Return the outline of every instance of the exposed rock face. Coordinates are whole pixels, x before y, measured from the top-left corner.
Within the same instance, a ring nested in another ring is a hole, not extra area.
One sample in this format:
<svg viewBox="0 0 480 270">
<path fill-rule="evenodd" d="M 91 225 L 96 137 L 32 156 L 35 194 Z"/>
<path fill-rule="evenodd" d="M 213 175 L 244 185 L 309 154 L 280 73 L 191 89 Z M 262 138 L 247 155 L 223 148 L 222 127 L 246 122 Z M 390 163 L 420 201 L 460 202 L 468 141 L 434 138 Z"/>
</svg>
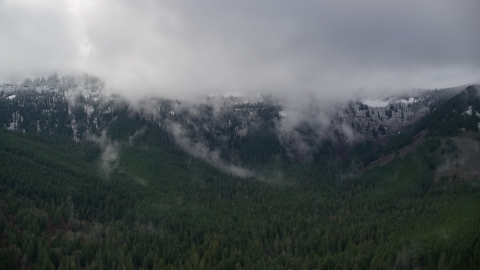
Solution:
<svg viewBox="0 0 480 270">
<path fill-rule="evenodd" d="M 254 96 L 214 96 L 204 97 L 202 101 L 193 103 L 157 98 L 144 99 L 137 104 L 131 104 L 118 95 L 110 95 L 103 93 L 104 83 L 92 76 L 74 77 L 60 77 L 53 75 L 46 78 L 39 77 L 15 84 L 7 83 L 0 85 L 0 127 L 19 131 L 67 135 L 76 140 L 85 139 L 88 134 L 97 134 L 113 125 L 122 125 L 121 121 L 127 116 L 149 122 L 167 131 L 172 122 L 179 124 L 188 138 L 196 142 L 202 142 L 211 149 L 221 148 L 225 157 L 238 155 L 238 148 L 257 139 L 251 137 L 259 137 L 272 144 L 271 148 L 282 147 L 295 157 L 301 159 L 308 159 L 311 148 L 319 145 L 326 139 L 342 144 L 347 144 L 362 139 L 382 140 L 400 132 L 405 127 L 420 119 L 432 111 L 437 106 L 464 89 L 448 89 L 416 92 L 413 96 L 392 97 L 382 100 L 369 99 L 346 102 L 327 107 L 323 104 L 312 101 L 303 108 L 293 111 L 286 110 L 285 101 L 280 101 L 274 97 Z"/>
</svg>

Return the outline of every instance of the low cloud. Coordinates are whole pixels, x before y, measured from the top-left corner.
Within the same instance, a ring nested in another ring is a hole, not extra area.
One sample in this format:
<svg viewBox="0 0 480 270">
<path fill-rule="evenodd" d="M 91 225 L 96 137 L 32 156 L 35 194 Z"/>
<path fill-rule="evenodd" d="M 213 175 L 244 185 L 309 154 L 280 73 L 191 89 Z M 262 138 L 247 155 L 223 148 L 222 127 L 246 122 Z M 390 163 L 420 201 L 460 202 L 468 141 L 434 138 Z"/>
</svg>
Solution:
<svg viewBox="0 0 480 270">
<path fill-rule="evenodd" d="M 207 146 L 199 142 L 194 143 L 188 138 L 185 131 L 180 124 L 176 123 L 169 123 L 168 127 L 170 131 L 174 137 L 175 141 L 183 150 L 192 155 L 198 158 L 202 159 L 211 165 L 227 173 L 240 177 L 250 177 L 255 176 L 253 172 L 247 169 L 227 163 L 220 158 L 220 154 L 218 150 L 209 150 Z"/>
<path fill-rule="evenodd" d="M 142 127 L 141 129 L 136 131 L 133 135 L 129 136 L 128 139 L 129 144 L 133 144 L 136 139 L 141 136 L 144 135 L 147 128 L 146 127 Z"/>
<path fill-rule="evenodd" d="M 283 116 L 281 121 L 278 126 L 280 131 L 289 131 L 296 127 L 300 123 L 304 122 L 309 124 L 312 128 L 320 133 L 322 133 L 328 129 L 332 118 L 338 113 L 338 109 L 346 105 L 330 98 L 324 98 L 309 94 L 311 95 L 299 96 L 281 101 L 282 111 Z"/>
<path fill-rule="evenodd" d="M 119 163 L 119 159 L 120 145 L 118 142 L 112 141 L 107 137 L 107 131 L 104 130 L 101 134 L 101 136 L 91 135 L 86 136 L 88 140 L 95 142 L 99 145 L 102 150 L 100 157 L 100 164 L 101 168 L 105 175 L 105 177 L 108 177 L 112 171 L 118 168 Z"/>
<path fill-rule="evenodd" d="M 48 74 L 54 71 L 61 73 L 84 72 L 103 78 L 108 90 L 121 92 L 132 100 L 151 94 L 171 98 L 194 98 L 200 94 L 260 92 L 289 96 L 305 95 L 312 93 L 321 97 L 347 97 L 357 92 L 395 91 L 414 88 L 440 88 L 466 84 L 480 81 L 480 37 L 478 33 L 480 2 L 476 0 L 454 1 L 447 0 L 429 1 L 404 0 L 400 1 L 367 0 L 363 1 L 253 1 L 226 1 L 210 0 L 198 2 L 186 1 L 68 0 L 48 0 L 42 1 L 20 0 L 2 0 L 0 4 L 0 80 L 7 80 L 27 76 Z"/>
</svg>

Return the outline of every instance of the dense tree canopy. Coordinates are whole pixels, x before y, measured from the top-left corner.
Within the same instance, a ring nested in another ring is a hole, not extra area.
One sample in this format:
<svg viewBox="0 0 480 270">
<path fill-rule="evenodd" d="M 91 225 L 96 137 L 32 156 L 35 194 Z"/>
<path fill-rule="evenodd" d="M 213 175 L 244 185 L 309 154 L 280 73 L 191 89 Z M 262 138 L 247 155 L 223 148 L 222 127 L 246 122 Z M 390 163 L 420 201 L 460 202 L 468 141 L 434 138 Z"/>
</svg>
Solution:
<svg viewBox="0 0 480 270">
<path fill-rule="evenodd" d="M 291 162 L 267 126 L 264 135 L 235 141 L 241 159 L 250 164 L 263 164 L 252 178 L 240 178 L 221 172 L 200 159 L 188 155 L 177 146 L 170 134 L 157 125 L 152 125 L 126 107 L 115 112 L 115 122 L 109 125 L 108 139 L 114 141 L 118 157 L 114 162 L 104 163 L 106 149 L 92 141 L 74 142 L 67 131 L 54 134 L 42 133 L 24 133 L 0 130 L 0 268 L 66 269 L 299 269 L 476 269 L 480 263 L 480 186 L 477 178 L 467 179 L 455 176 L 436 177 L 436 170 L 445 165 L 446 157 L 454 156 L 459 151 L 450 137 L 462 130 L 478 131 L 476 112 L 480 108 L 472 90 L 468 90 L 383 145 L 368 141 L 346 150 L 330 141 L 324 141 L 315 151 L 311 162 Z M 415 149 L 401 155 L 397 152 L 411 143 L 423 129 L 428 133 Z M 366 165 L 379 158 L 391 155 L 391 161 L 365 170 Z M 140 129 L 143 134 L 132 136 Z M 111 166 L 106 174 L 105 164 Z"/>
</svg>

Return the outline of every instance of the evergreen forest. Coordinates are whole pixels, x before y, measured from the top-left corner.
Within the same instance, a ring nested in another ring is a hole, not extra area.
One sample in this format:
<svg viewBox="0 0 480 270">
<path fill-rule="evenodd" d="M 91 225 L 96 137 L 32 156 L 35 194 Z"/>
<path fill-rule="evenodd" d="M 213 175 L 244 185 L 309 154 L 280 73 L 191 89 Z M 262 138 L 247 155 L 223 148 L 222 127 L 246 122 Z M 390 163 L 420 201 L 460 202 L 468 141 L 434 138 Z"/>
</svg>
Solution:
<svg viewBox="0 0 480 270">
<path fill-rule="evenodd" d="M 366 140 L 340 153 L 333 142 L 327 140 L 316 150 L 313 159 L 307 162 L 291 160 L 267 127 L 261 137 L 248 137 L 236 142 L 242 159 L 256 173 L 251 176 L 239 177 L 220 170 L 199 157 L 192 156 L 179 147 L 167 131 L 145 121 L 137 114 L 119 113 L 105 135 L 110 143 L 103 144 L 93 140 L 73 141 L 67 128 L 53 134 L 0 130 L 0 269 L 480 269 L 480 180 L 478 175 L 466 176 L 460 173 L 462 158 L 467 156 L 459 143 L 466 135 L 473 143 L 480 143 L 478 128 L 480 105 L 477 88 L 470 87 L 383 144 Z M 480 152 L 472 150 L 469 154 L 472 159 L 480 157 Z M 112 148 L 117 158 L 106 158 Z"/>
</svg>

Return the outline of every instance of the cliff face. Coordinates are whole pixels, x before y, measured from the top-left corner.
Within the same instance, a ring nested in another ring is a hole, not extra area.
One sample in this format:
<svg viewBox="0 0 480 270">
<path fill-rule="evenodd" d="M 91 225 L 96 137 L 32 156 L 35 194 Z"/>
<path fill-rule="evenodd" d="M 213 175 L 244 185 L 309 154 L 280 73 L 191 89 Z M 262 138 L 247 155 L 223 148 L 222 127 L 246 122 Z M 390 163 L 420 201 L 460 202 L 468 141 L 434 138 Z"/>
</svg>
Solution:
<svg viewBox="0 0 480 270">
<path fill-rule="evenodd" d="M 173 122 L 182 132 L 182 136 L 195 143 L 201 143 L 211 150 L 218 150 L 222 158 L 238 162 L 254 156 L 265 156 L 258 161 L 265 161 L 275 156 L 286 155 L 301 160 L 309 160 L 325 141 L 331 141 L 340 153 L 357 141 L 370 140 L 381 142 L 400 132 L 407 126 L 426 116 L 438 106 L 463 89 L 448 89 L 417 92 L 411 96 L 388 97 L 382 100 L 369 99 L 340 102 L 335 105 L 326 105 L 314 100 L 306 104 L 291 105 L 270 96 L 216 96 L 202 97 L 194 103 L 155 97 L 132 104 L 119 95 L 111 95 L 104 92 L 104 84 L 97 78 L 88 76 L 80 77 L 60 77 L 53 75 L 46 78 L 41 77 L 14 84 L 6 83 L 0 85 L 0 127 L 21 132 L 35 132 L 69 136 L 75 140 L 84 140 L 90 135 L 98 135 L 105 130 L 118 138 L 126 138 L 146 128 L 157 128 L 169 134 L 175 139 L 171 129 Z"/>
</svg>

